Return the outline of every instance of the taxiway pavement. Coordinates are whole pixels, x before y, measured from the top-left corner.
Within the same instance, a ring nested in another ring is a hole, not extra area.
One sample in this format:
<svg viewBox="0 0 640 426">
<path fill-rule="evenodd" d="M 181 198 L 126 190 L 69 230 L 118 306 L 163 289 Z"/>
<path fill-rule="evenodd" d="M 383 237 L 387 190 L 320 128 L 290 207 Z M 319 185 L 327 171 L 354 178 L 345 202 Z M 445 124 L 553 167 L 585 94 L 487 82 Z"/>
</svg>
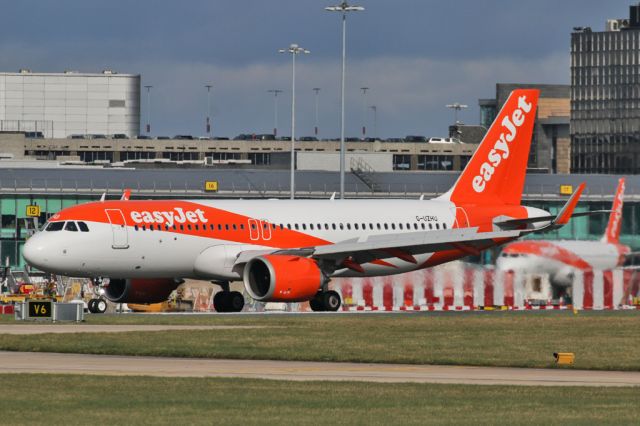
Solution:
<svg viewBox="0 0 640 426">
<path fill-rule="evenodd" d="M 597 371 L 568 369 L 541 369 L 416 365 L 310 362 L 253 360 L 197 359 L 69 354 L 20 352 L 0 352 L 0 373 L 42 373 L 180 377 L 227 377 L 303 381 L 319 380 L 324 381 L 351 381 L 374 382 L 504 385 L 553 386 L 640 386 L 640 372 Z"/>
</svg>

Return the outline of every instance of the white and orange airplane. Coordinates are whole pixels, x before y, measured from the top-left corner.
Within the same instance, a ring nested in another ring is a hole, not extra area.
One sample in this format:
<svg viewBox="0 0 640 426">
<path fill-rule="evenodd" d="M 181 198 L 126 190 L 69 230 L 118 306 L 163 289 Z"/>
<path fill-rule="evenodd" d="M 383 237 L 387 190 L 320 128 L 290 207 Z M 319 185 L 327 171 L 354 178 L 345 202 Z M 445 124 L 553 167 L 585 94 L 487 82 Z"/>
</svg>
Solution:
<svg viewBox="0 0 640 426">
<path fill-rule="evenodd" d="M 577 271 L 608 270 L 623 266 L 628 256 L 632 255 L 630 247 L 619 243 L 619 239 L 621 230 L 623 201 L 625 186 L 625 179 L 619 179 L 607 227 L 604 234 L 599 241 L 574 240 L 530 240 L 514 242 L 505 246 L 496 263 L 497 268 L 504 271 L 520 272 L 526 274 L 548 274 L 550 283 L 554 286 L 562 288 L 571 286 Z"/>
<path fill-rule="evenodd" d="M 535 90 L 517 90 L 512 93 L 462 174 L 448 192 L 433 200 L 227 200 L 182 201 L 170 200 L 142 201 L 128 200 L 128 192 L 121 200 L 93 202 L 65 209 L 51 217 L 42 229 L 26 242 L 23 253 L 25 259 L 31 266 L 47 272 L 73 276 L 110 278 L 105 290 L 107 298 L 114 302 L 151 303 L 165 300 L 183 278 L 210 280 L 223 288 L 213 300 L 216 311 L 240 311 L 245 303 L 242 293 L 229 291 L 229 281 L 243 280 L 247 293 L 257 301 L 309 301 L 314 311 L 335 311 L 341 306 L 340 294 L 327 288 L 331 277 L 359 277 L 398 274 L 455 260 L 516 239 L 528 233 L 561 226 L 568 222 L 584 187 L 580 185 L 557 217 L 541 209 L 521 206 L 521 197 L 539 93 Z"/>
</svg>

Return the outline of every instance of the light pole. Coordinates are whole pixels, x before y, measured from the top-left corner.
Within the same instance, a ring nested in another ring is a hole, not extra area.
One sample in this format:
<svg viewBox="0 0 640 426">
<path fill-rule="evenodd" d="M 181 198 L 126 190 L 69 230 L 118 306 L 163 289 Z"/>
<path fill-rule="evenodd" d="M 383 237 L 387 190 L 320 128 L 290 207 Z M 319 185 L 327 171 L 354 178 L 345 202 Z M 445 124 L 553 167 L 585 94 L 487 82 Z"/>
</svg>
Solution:
<svg viewBox="0 0 640 426">
<path fill-rule="evenodd" d="M 366 136 L 366 94 L 369 89 L 368 87 L 361 87 L 363 97 L 362 98 L 362 109 L 363 113 L 362 130 L 362 137 L 363 141 Z"/>
<path fill-rule="evenodd" d="M 206 84 L 208 85 L 203 86 L 207 88 L 207 107 L 206 128 L 206 133 L 207 133 L 210 138 L 211 136 L 211 127 L 210 122 L 211 110 L 211 106 L 210 91 L 213 86 L 210 84 Z"/>
<path fill-rule="evenodd" d="M 340 152 L 340 199 L 344 199 L 345 173 L 345 86 L 346 64 L 346 18 L 347 12 L 364 11 L 364 7 L 358 6 L 349 6 L 346 0 L 336 6 L 325 7 L 325 10 L 342 13 L 342 66 L 341 89 L 341 129 Z"/>
<path fill-rule="evenodd" d="M 374 127 L 374 140 L 375 138 L 377 141 L 378 136 L 377 127 L 377 106 L 375 105 L 373 105 L 368 108 L 372 109 L 374 116 L 374 121 L 373 119 Z"/>
<path fill-rule="evenodd" d="M 319 133 L 318 123 L 318 119 L 319 113 L 318 115 L 319 105 L 319 93 L 321 89 L 319 88 L 315 88 L 311 89 L 315 92 L 315 119 L 314 134 L 317 138 Z"/>
<path fill-rule="evenodd" d="M 274 138 L 277 138 L 278 120 L 278 94 L 283 92 L 282 90 L 278 89 L 272 89 L 267 91 L 269 93 L 273 93 L 274 95 Z"/>
<path fill-rule="evenodd" d="M 458 112 L 464 109 L 468 108 L 468 105 L 461 104 L 456 102 L 456 103 L 446 105 L 447 108 L 455 110 L 454 111 L 454 125 L 456 125 L 459 123 L 458 118 Z"/>
<path fill-rule="evenodd" d="M 145 85 L 144 87 L 146 88 L 147 92 L 147 118 L 146 131 L 147 135 L 150 135 L 151 127 L 151 110 L 150 95 L 150 91 L 153 86 L 151 85 Z"/>
<path fill-rule="evenodd" d="M 295 44 L 291 44 L 288 49 L 280 49 L 279 53 L 290 53 L 292 56 L 292 100 L 291 123 L 291 160 L 290 183 L 290 199 L 295 199 L 295 124 L 295 70 L 296 56 L 302 53 L 307 54 L 311 52 Z"/>
</svg>

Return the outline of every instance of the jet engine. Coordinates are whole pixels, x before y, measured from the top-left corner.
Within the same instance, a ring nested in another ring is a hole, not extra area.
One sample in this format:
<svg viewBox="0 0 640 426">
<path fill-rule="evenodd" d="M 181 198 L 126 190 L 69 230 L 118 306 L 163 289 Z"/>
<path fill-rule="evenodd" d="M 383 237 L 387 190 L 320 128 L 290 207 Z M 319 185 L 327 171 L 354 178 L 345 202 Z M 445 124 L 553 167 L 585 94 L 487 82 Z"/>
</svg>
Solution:
<svg viewBox="0 0 640 426">
<path fill-rule="evenodd" d="M 554 285 L 561 287 L 567 287 L 572 286 L 575 278 L 575 269 L 571 267 L 567 266 L 562 268 L 552 275 L 551 280 Z"/>
<path fill-rule="evenodd" d="M 181 281 L 172 279 L 161 278 L 157 279 L 110 279 L 109 283 L 105 288 L 105 297 L 115 303 L 158 303 L 166 301 L 173 290 L 177 288 Z"/>
<path fill-rule="evenodd" d="M 316 296 L 324 280 L 322 272 L 314 260 L 304 257 L 289 255 L 263 255 L 251 259 L 246 265 L 243 272 L 243 279 L 246 290 L 253 299 L 260 301 L 293 302 L 310 300 Z"/>
</svg>

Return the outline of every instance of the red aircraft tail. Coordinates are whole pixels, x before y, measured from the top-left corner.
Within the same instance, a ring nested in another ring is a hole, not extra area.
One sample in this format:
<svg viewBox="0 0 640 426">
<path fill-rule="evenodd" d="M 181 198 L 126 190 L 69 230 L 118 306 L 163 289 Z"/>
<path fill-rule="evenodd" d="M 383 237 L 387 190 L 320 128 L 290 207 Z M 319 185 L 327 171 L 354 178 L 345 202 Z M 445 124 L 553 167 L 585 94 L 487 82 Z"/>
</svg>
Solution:
<svg viewBox="0 0 640 426">
<path fill-rule="evenodd" d="M 620 178 L 618 182 L 618 186 L 614 197 L 613 204 L 608 223 L 605 233 L 602 239 L 604 242 L 611 243 L 618 243 L 621 229 L 622 219 L 623 200 L 625 187 L 625 178 Z"/>
<path fill-rule="evenodd" d="M 479 146 L 452 189 L 445 196 L 456 204 L 475 205 L 503 205 L 519 205 L 521 200 L 537 106 L 539 91 L 534 89 L 519 89 L 512 92 Z"/>
</svg>

